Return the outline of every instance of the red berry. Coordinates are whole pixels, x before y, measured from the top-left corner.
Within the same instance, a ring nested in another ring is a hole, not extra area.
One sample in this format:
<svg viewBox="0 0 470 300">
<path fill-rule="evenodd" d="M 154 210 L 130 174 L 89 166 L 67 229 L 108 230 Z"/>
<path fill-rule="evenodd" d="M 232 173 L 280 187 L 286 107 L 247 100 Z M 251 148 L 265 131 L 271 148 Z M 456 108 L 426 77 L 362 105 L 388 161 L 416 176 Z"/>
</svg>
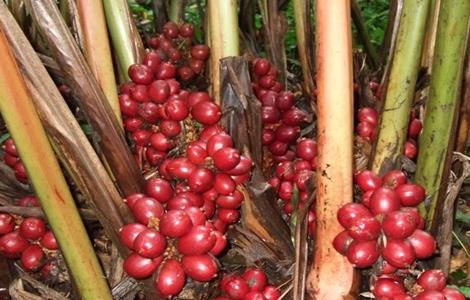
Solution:
<svg viewBox="0 0 470 300">
<path fill-rule="evenodd" d="M 375 126 L 368 122 L 361 122 L 357 125 L 356 130 L 359 136 L 367 140 L 372 140 L 374 139 L 376 134 L 376 130 Z"/>
<path fill-rule="evenodd" d="M 355 180 L 360 189 L 363 191 L 375 190 L 382 186 L 382 179 L 377 175 L 373 172 L 368 170 L 363 170 L 358 174 L 356 175 Z"/>
<path fill-rule="evenodd" d="M 275 133 L 275 137 L 277 141 L 288 143 L 294 143 L 300 136 L 300 127 L 296 126 L 291 126 L 281 125 L 276 129 Z"/>
<path fill-rule="evenodd" d="M 236 184 L 229 175 L 222 173 L 220 173 L 215 175 L 214 187 L 217 192 L 222 195 L 228 195 L 234 192 L 236 187 Z"/>
<path fill-rule="evenodd" d="M 212 249 L 216 242 L 216 237 L 212 230 L 206 226 L 194 226 L 189 233 L 181 237 L 178 241 L 177 248 L 180 253 L 184 255 L 200 255 L 205 254 Z"/>
<path fill-rule="evenodd" d="M 200 102 L 194 105 L 191 110 L 191 114 L 195 120 L 204 125 L 213 125 L 217 123 L 220 119 L 222 114 L 219 106 L 213 102 L 205 101 L 204 102 Z"/>
<path fill-rule="evenodd" d="M 422 126 L 422 122 L 418 119 L 414 118 L 410 123 L 409 125 L 408 132 L 408 136 L 412 138 L 416 138 L 419 134 L 421 132 Z"/>
<path fill-rule="evenodd" d="M 167 181 L 163 179 L 159 178 L 153 178 L 155 179 L 151 179 L 147 182 L 146 189 L 146 193 L 151 197 L 162 203 L 164 203 L 170 200 L 173 196 L 174 191 L 170 183 Z"/>
<path fill-rule="evenodd" d="M 227 224 L 232 224 L 237 222 L 240 218 L 240 214 L 239 210 L 235 209 L 231 209 L 219 208 L 218 211 L 217 215 L 220 220 Z"/>
<path fill-rule="evenodd" d="M 286 111 L 290 109 L 294 104 L 295 100 L 295 97 L 293 93 L 289 91 L 283 91 L 279 93 L 276 99 L 276 103 L 275 103 L 277 108 L 282 111 Z"/>
<path fill-rule="evenodd" d="M 24 251 L 29 245 L 29 242 L 20 235 L 18 231 L 13 231 L 0 237 L 0 254 L 13 258 L 18 257 L 20 253 Z"/>
<path fill-rule="evenodd" d="M 360 241 L 364 241 L 377 239 L 381 232 L 381 224 L 376 218 L 372 217 L 361 217 L 363 218 L 356 219 L 352 222 L 352 226 L 348 228 L 350 236 L 356 240 Z"/>
<path fill-rule="evenodd" d="M 232 169 L 236 166 L 237 166 L 240 161 L 240 154 L 238 150 L 233 148 L 227 147 L 220 149 L 213 154 L 212 157 L 214 161 L 214 164 L 216 168 L 222 171 L 227 171 Z"/>
<path fill-rule="evenodd" d="M 256 268 L 251 268 L 247 270 L 246 270 L 242 277 L 248 284 L 250 291 L 262 292 L 268 284 L 268 280 L 263 270 Z"/>
<path fill-rule="evenodd" d="M 281 293 L 278 288 L 277 288 L 273 286 L 268 286 L 264 289 L 263 294 L 264 298 L 267 300 L 277 300 L 281 297 Z"/>
<path fill-rule="evenodd" d="M 388 278 L 379 278 L 374 284 L 373 288 L 373 292 L 374 296 L 378 299 L 393 298 L 393 297 L 398 295 L 402 295 L 406 293 L 406 291 L 402 283 L 399 282 L 395 280 Z"/>
<path fill-rule="evenodd" d="M 285 125 L 294 126 L 299 126 L 304 122 L 306 121 L 306 114 L 302 111 L 295 107 L 293 107 L 287 111 L 283 112 L 282 117 L 282 121 Z"/>
<path fill-rule="evenodd" d="M 216 256 L 222 253 L 225 249 L 228 243 L 226 238 L 224 234 L 221 232 L 215 229 L 214 234 L 216 237 L 216 242 L 210 251 L 211 254 Z"/>
<path fill-rule="evenodd" d="M 177 209 L 173 210 L 169 210 L 162 218 L 160 222 L 160 230 L 164 235 L 175 238 L 180 237 L 186 234 L 190 231 L 193 226 L 192 222 L 190 218 L 185 211 Z"/>
<path fill-rule="evenodd" d="M 407 178 L 404 172 L 400 170 L 391 170 L 384 175 L 382 179 L 383 181 L 383 185 L 387 187 L 392 189 L 396 189 L 397 187 L 407 183 Z"/>
<path fill-rule="evenodd" d="M 177 24 L 173 22 L 169 21 L 171 22 L 167 22 L 163 27 L 162 31 L 165 37 L 169 39 L 174 39 L 178 37 L 179 33 L 179 29 Z"/>
<path fill-rule="evenodd" d="M 121 111 L 123 115 L 129 117 L 133 117 L 137 116 L 138 110 L 138 104 L 137 102 L 132 100 L 130 96 L 127 94 L 123 94 L 119 96 L 119 102 Z"/>
<path fill-rule="evenodd" d="M 276 108 L 272 106 L 263 106 L 261 110 L 261 117 L 264 124 L 275 124 L 279 122 L 281 118 L 281 114 L 279 110 Z"/>
<path fill-rule="evenodd" d="M 312 139 L 310 139 L 304 138 L 299 141 L 296 146 L 296 155 L 301 158 L 308 161 L 313 159 L 317 154 L 317 146 L 316 142 Z"/>
<path fill-rule="evenodd" d="M 418 225 L 417 221 L 414 215 L 408 212 L 404 211 L 395 211 L 386 215 L 382 225 L 384 233 L 387 237 L 394 239 L 403 239 L 409 236 L 414 232 Z"/>
<path fill-rule="evenodd" d="M 166 136 L 162 133 L 161 132 L 157 132 L 152 134 L 149 141 L 152 147 L 157 150 L 160 151 L 168 151 L 174 147 L 174 143 Z"/>
<path fill-rule="evenodd" d="M 153 73 L 151 69 L 145 65 L 138 64 L 134 64 L 129 67 L 128 74 L 132 81 L 137 84 L 147 85 L 151 83 L 153 78 Z"/>
<path fill-rule="evenodd" d="M 138 254 L 144 257 L 153 259 L 161 256 L 164 252 L 167 244 L 165 236 L 161 233 L 153 229 L 146 229 L 140 233 L 135 239 L 133 244 L 133 248 L 136 252 Z"/>
<path fill-rule="evenodd" d="M 253 164 L 252 160 L 244 156 L 240 156 L 240 162 L 232 169 L 225 171 L 226 174 L 231 175 L 237 176 L 246 174 L 250 172 Z"/>
<path fill-rule="evenodd" d="M 451 288 L 446 288 L 442 290 L 442 294 L 445 296 L 446 300 L 464 300 L 466 299 L 464 295 L 462 293 L 455 289 Z"/>
<path fill-rule="evenodd" d="M 353 238 L 350 236 L 348 231 L 346 230 L 345 230 L 341 232 L 334 238 L 333 242 L 333 246 L 340 254 L 345 255 L 346 255 L 350 244 L 353 242 Z"/>
<path fill-rule="evenodd" d="M 267 59 L 261 58 L 259 59 L 257 59 L 254 63 L 254 71 L 257 76 L 261 76 L 266 75 L 269 71 L 271 67 L 271 65 Z"/>
<path fill-rule="evenodd" d="M 193 279 L 199 281 L 204 282 L 212 280 L 213 278 L 217 276 L 218 268 L 217 264 L 211 256 L 206 254 L 207 255 L 184 256 L 182 260 L 182 266 L 186 274 Z"/>
<path fill-rule="evenodd" d="M 208 169 L 204 167 L 200 167 L 200 168 L 195 169 L 190 175 L 188 179 L 188 184 L 192 191 L 196 192 L 197 193 L 202 193 L 212 188 L 214 181 L 214 176 L 213 172 Z"/>
<path fill-rule="evenodd" d="M 186 37 L 190 38 L 193 36 L 194 32 L 194 28 L 191 24 L 185 23 L 184 23 L 180 25 L 179 29 L 179 33 L 182 37 Z"/>
<path fill-rule="evenodd" d="M 446 286 L 446 277 L 443 271 L 439 270 L 427 270 L 419 275 L 417 282 L 424 290 L 431 290 L 442 291 Z"/>
<path fill-rule="evenodd" d="M 13 231 L 15 227 L 15 221 L 14 217 L 9 214 L 5 213 L 0 213 L 0 236 L 8 233 Z"/>
<path fill-rule="evenodd" d="M 426 232 L 418 229 L 417 228 L 411 236 L 406 239 L 411 243 L 415 253 L 417 259 L 425 259 L 431 257 L 435 253 L 436 249 L 436 242 L 433 237 L 433 236 Z"/>
<path fill-rule="evenodd" d="M 425 191 L 423 187 L 417 184 L 402 184 L 396 188 L 396 192 L 399 198 L 402 205 L 405 206 L 416 206 L 418 205 L 424 200 L 425 196 Z"/>
<path fill-rule="evenodd" d="M 215 199 L 218 206 L 222 208 L 232 209 L 236 209 L 240 207 L 244 199 L 244 197 L 242 193 L 237 190 L 235 190 L 232 194 L 228 195 L 221 195 Z"/>
<path fill-rule="evenodd" d="M 348 203 L 342 207 L 338 210 L 337 215 L 338 220 L 343 227 L 346 228 L 350 228 L 354 223 L 354 221 L 364 217 L 370 217 L 372 216 L 369 210 L 364 206 L 360 204 L 354 203 Z"/>
<path fill-rule="evenodd" d="M 149 222 L 154 218 L 159 219 L 163 215 L 164 211 L 162 204 L 154 199 L 149 197 L 145 197 L 137 200 L 134 205 L 130 208 L 133 214 L 137 221 L 147 226 Z"/>
<path fill-rule="evenodd" d="M 160 124 L 160 129 L 163 134 L 168 137 L 174 137 L 181 133 L 181 127 L 180 123 L 173 120 L 163 120 Z"/>
<path fill-rule="evenodd" d="M 243 300 L 265 300 L 265 298 L 261 292 L 253 291 L 249 291 L 243 298 Z"/>
<path fill-rule="evenodd" d="M 169 165 L 168 165 L 167 169 L 171 175 L 175 178 L 181 179 L 185 179 L 189 178 L 192 172 L 196 169 L 196 165 L 195 165 L 189 161 L 190 160 L 185 157 L 180 157 L 173 159 Z"/>
<path fill-rule="evenodd" d="M 375 126 L 378 124 L 378 114 L 376 110 L 370 107 L 365 107 L 358 110 L 358 118 L 359 122 L 367 122 Z"/>
<path fill-rule="evenodd" d="M 35 271 L 39 269 L 43 264 L 45 259 L 45 255 L 41 247 L 35 244 L 31 244 L 22 252 L 21 257 L 21 264 L 23 268 L 27 271 Z"/>
<path fill-rule="evenodd" d="M 162 64 L 158 66 L 157 70 L 155 73 L 155 77 L 158 79 L 170 79 L 175 77 L 176 73 L 176 66 L 168 62 L 163 62 Z"/>
<path fill-rule="evenodd" d="M 437 291 L 429 290 L 425 290 L 419 294 L 413 299 L 418 300 L 446 300 L 446 298 L 441 292 Z"/>
<path fill-rule="evenodd" d="M 382 187 L 375 190 L 370 199 L 370 209 L 372 214 L 376 215 L 383 214 L 387 214 L 400 209 L 400 200 L 397 194 L 394 190 L 388 188 Z"/>
<path fill-rule="evenodd" d="M 415 252 L 412 245 L 409 241 L 405 240 L 400 240 L 388 239 L 384 248 L 382 251 L 382 255 L 385 260 L 393 266 L 397 268 L 406 269 L 404 268 L 409 268 L 414 261 L 416 257 Z"/>
<path fill-rule="evenodd" d="M 149 51 L 144 57 L 143 64 L 150 68 L 154 73 L 157 69 L 157 68 L 161 63 L 161 59 L 159 55 L 154 51 Z"/>
<path fill-rule="evenodd" d="M 207 152 L 210 156 L 214 155 L 217 151 L 223 148 L 229 147 L 233 147 L 233 141 L 231 137 L 227 133 L 223 132 L 222 132 L 212 136 L 208 139 L 206 148 Z"/>
<path fill-rule="evenodd" d="M 234 299 L 243 299 L 243 298 L 249 291 L 249 287 L 245 280 L 238 276 L 233 276 L 233 277 L 228 280 L 228 281 L 222 288 L 226 294 L 230 297 Z"/>
<path fill-rule="evenodd" d="M 175 296 L 179 294 L 183 288 L 186 280 L 185 272 L 184 272 L 183 268 L 179 262 L 173 259 L 169 259 L 164 262 L 162 267 L 157 275 L 155 284 L 156 288 L 162 296 L 167 297 Z"/>
<path fill-rule="evenodd" d="M 211 99 L 208 93 L 203 91 L 194 91 L 196 92 L 191 92 L 187 100 L 188 105 L 189 107 L 193 107 L 195 105 L 200 102 L 207 102 L 211 101 Z"/>
<path fill-rule="evenodd" d="M 410 159 L 414 159 L 417 155 L 418 151 L 417 147 L 413 141 L 409 140 L 405 143 L 405 148 L 404 153 L 406 157 Z"/>
<path fill-rule="evenodd" d="M 347 252 L 347 257 L 349 261 L 357 268 L 367 268 L 371 266 L 376 262 L 380 255 L 376 241 L 353 241 L 349 246 Z"/>
<path fill-rule="evenodd" d="M 151 135 L 152 137 L 152 132 L 144 129 L 138 129 L 132 133 L 132 138 L 136 144 L 140 146 L 144 146 L 148 145 Z"/>
<path fill-rule="evenodd" d="M 181 121 L 185 119 L 188 115 L 189 114 L 189 110 L 184 101 L 176 99 L 172 100 L 169 100 L 165 105 L 165 107 L 166 113 L 171 120 L 177 121 Z"/>
<path fill-rule="evenodd" d="M 200 45 L 196 45 L 191 48 L 190 53 L 193 58 L 204 61 L 205 60 L 208 58 L 210 50 L 208 46 L 201 44 Z"/>
<path fill-rule="evenodd" d="M 35 217 L 29 217 L 25 219 L 24 219 L 19 228 L 19 232 L 22 237 L 31 240 L 35 240 L 39 239 L 44 235 L 46 231 L 45 222 L 41 218 Z"/>
<path fill-rule="evenodd" d="M 133 249 L 134 242 L 138 235 L 148 228 L 147 227 L 139 223 L 129 223 L 131 224 L 127 224 L 120 228 L 119 232 L 120 238 L 121 243 L 125 245 L 128 249 Z"/>
<path fill-rule="evenodd" d="M 8 138 L 10 139 L 5 140 L 3 147 L 5 152 L 12 156 L 19 157 L 19 155 L 17 151 L 16 146 L 13 140 L 14 139 Z"/>
</svg>

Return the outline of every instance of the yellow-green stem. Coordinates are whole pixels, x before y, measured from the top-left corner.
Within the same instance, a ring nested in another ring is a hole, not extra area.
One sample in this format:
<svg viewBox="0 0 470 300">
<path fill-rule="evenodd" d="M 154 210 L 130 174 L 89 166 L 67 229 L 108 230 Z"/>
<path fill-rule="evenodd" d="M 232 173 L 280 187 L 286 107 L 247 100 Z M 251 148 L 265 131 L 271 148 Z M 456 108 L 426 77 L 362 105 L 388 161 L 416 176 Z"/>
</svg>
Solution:
<svg viewBox="0 0 470 300">
<path fill-rule="evenodd" d="M 185 0 L 171 0 L 169 16 L 170 21 L 177 23 L 181 23 L 183 19 L 184 10 Z"/>
<path fill-rule="evenodd" d="M 4 33 L 0 29 L 0 54 L 2 58 L 2 66 L 0 70 L 0 111 L 16 144 L 19 153 L 29 175 L 30 180 L 39 199 L 48 221 L 57 239 L 71 274 L 81 298 L 93 300 L 100 299 L 112 299 L 109 289 L 95 253 L 58 163 L 41 124 L 9 46 Z"/>
</svg>

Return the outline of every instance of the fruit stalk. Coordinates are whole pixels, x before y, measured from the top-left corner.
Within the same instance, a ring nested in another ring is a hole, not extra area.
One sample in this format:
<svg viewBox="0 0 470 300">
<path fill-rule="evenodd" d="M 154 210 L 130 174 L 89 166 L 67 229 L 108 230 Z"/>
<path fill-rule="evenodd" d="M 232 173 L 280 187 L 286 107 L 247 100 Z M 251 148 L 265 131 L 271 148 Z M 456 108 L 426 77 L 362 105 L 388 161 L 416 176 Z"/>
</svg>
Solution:
<svg viewBox="0 0 470 300">
<path fill-rule="evenodd" d="M 454 1 L 442 0 L 436 37 L 436 47 L 433 62 L 433 72 L 431 77 L 430 90 L 424 121 L 424 128 L 420 138 L 420 144 L 417 164 L 416 181 L 424 187 L 431 199 L 428 207 L 420 206 L 420 211 L 423 216 L 427 216 L 428 229 L 435 220 L 435 215 L 439 217 L 439 212 L 445 196 L 447 187 L 446 183 L 450 168 L 450 160 L 453 149 L 461 86 L 466 45 L 467 27 L 470 15 L 470 2 L 462 0 Z"/>
<path fill-rule="evenodd" d="M 313 74 L 314 70 L 313 66 L 314 44 L 312 40 L 313 36 L 311 31 L 310 12 L 310 1 L 298 0 L 294 0 L 293 3 L 295 18 L 295 25 L 299 57 L 301 64 L 305 90 L 307 95 L 312 95 L 314 88 Z"/>
<path fill-rule="evenodd" d="M 125 79 L 125 81 L 129 80 L 128 71 L 129 66 L 136 63 L 141 63 L 145 52 L 144 47 L 136 26 L 133 20 L 126 0 L 103 0 L 103 4 L 105 12 L 108 27 L 113 45 L 113 49 L 116 53 L 120 76 Z"/>
<path fill-rule="evenodd" d="M 316 300 L 336 300 L 349 298 L 353 287 L 354 272 L 351 264 L 342 256 L 333 249 L 332 242 L 336 235 L 342 230 L 336 218 L 336 214 L 340 207 L 351 201 L 353 197 L 352 186 L 352 162 L 353 102 L 352 53 L 350 9 L 349 1 L 334 0 L 336 1 L 316 1 L 317 34 L 316 56 L 318 76 L 317 86 L 318 90 L 318 160 L 316 205 L 317 225 L 314 255 L 314 263 L 309 273 L 307 283 L 307 290 Z"/>
<path fill-rule="evenodd" d="M 182 22 L 183 18 L 185 4 L 185 0 L 172 0 L 170 4 L 170 8 L 169 17 L 170 21 L 174 22 L 178 24 Z"/>
<path fill-rule="evenodd" d="M 112 58 L 103 6 L 102 1 L 84 0 L 78 0 L 77 4 L 79 16 L 84 35 L 85 56 L 94 75 L 100 85 L 120 124 L 122 124 L 121 114 L 118 99 L 116 81 Z"/>
<path fill-rule="evenodd" d="M 32 184 L 51 227 L 60 245 L 63 254 L 78 291 L 82 299 L 112 299 L 110 292 L 94 251 L 65 180 L 34 107 L 5 36 L 3 30 L 0 30 L 0 53 L 2 57 L 2 68 L 0 68 L 0 111 L 14 139 L 22 160 L 28 172 Z"/>
<path fill-rule="evenodd" d="M 378 131 L 377 142 L 372 163 L 372 170 L 381 176 L 386 172 L 396 167 L 398 158 L 402 155 L 407 135 L 409 114 L 414 94 L 419 67 L 425 33 L 425 26 L 430 4 L 430 0 L 424 0 L 422 1 L 405 1 L 402 12 L 393 59 L 390 76 L 386 93 L 382 116 L 380 120 Z"/>
<path fill-rule="evenodd" d="M 238 21 L 237 14 L 238 10 L 237 1 L 233 0 L 208 0 L 208 5 L 210 33 L 211 57 L 211 69 L 210 71 L 212 84 L 211 88 L 215 103 L 219 104 L 221 103 L 220 86 L 220 59 L 231 56 L 239 56 L 239 44 Z"/>
</svg>

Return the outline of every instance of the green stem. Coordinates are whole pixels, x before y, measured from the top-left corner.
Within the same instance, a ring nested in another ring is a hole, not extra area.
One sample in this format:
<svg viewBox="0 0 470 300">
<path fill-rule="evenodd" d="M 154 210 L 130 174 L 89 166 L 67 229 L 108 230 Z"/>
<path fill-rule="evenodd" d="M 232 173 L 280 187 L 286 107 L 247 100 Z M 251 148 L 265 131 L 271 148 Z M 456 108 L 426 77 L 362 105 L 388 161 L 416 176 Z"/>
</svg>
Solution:
<svg viewBox="0 0 470 300">
<path fill-rule="evenodd" d="M 355 27 L 357 30 L 360 38 L 364 46 L 364 49 L 367 55 L 367 57 L 371 64 L 374 69 L 378 68 L 380 64 L 379 61 L 379 57 L 376 50 L 372 44 L 369 34 L 362 15 L 361 10 L 356 0 L 352 0 L 351 2 L 352 18 L 354 22 Z"/>
<path fill-rule="evenodd" d="M 177 24 L 182 22 L 183 18 L 184 9 L 185 5 L 185 0 L 171 0 L 169 16 L 170 21 L 177 23 Z"/>
<path fill-rule="evenodd" d="M 398 158 L 402 155 L 407 135 L 410 108 L 413 100 L 425 33 L 425 27 L 430 5 L 430 0 L 424 0 L 420 1 L 405 1 L 402 12 L 388 85 L 382 116 L 380 122 L 375 153 L 372 163 L 372 170 L 377 173 L 382 174 L 391 169 L 396 168 Z"/>
<path fill-rule="evenodd" d="M 446 192 L 446 187 L 445 183 L 449 172 L 449 154 L 452 149 L 454 135 L 452 133 L 455 129 L 455 120 L 460 97 L 460 90 L 462 79 L 467 31 L 470 14 L 470 2 L 466 0 L 442 0 L 440 10 L 433 63 L 429 97 L 427 103 L 423 129 L 420 139 L 418 159 L 417 164 L 416 181 L 424 187 L 431 199 L 429 207 L 420 206 L 420 212 L 427 217 L 429 227 L 434 217 L 439 199 L 443 199 Z"/>
</svg>

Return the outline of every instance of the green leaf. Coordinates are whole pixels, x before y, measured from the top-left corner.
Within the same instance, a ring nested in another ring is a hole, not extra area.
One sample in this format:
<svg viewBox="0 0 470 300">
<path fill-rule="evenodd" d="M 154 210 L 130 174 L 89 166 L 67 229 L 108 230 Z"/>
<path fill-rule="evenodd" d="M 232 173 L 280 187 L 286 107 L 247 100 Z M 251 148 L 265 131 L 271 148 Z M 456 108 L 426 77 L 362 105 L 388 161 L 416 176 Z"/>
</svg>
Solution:
<svg viewBox="0 0 470 300">
<path fill-rule="evenodd" d="M 458 290 L 464 294 L 466 298 L 470 298 L 470 287 L 462 286 L 449 285 L 446 287 L 451 288 L 453 288 Z"/>
</svg>

